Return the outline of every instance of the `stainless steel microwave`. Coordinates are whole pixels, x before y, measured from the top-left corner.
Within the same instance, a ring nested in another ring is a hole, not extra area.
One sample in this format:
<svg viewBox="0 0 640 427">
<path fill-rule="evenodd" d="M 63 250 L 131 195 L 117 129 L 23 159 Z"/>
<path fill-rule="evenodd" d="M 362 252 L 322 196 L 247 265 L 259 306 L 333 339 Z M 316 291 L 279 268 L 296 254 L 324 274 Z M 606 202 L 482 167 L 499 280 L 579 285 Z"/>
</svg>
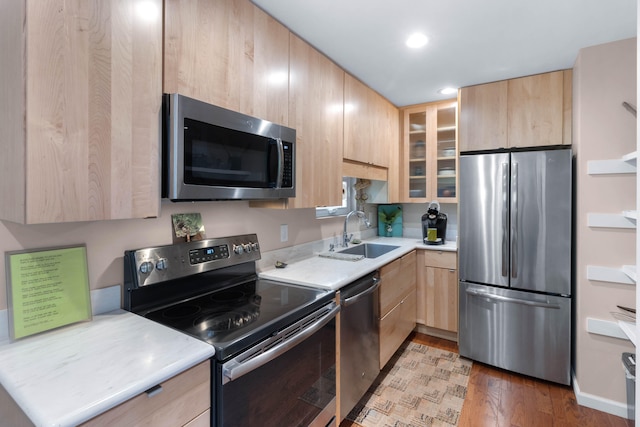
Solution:
<svg viewBox="0 0 640 427">
<path fill-rule="evenodd" d="M 272 199 L 295 197 L 295 150 L 296 130 L 219 107 L 178 94 L 165 94 L 163 104 L 163 175 L 162 196 L 174 201 L 217 200 L 249 200 Z"/>
</svg>

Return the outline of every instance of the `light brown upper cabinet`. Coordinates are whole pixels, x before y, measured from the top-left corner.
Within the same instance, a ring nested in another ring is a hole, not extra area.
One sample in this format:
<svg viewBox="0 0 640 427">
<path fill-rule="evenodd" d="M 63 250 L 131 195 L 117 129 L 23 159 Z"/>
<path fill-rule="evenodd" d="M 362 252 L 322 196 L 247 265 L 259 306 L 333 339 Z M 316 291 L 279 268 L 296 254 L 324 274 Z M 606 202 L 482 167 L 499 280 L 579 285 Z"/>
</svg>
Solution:
<svg viewBox="0 0 640 427">
<path fill-rule="evenodd" d="M 507 111 L 508 81 L 501 81 L 486 84 L 462 88 L 460 92 L 459 107 L 459 120 L 458 127 L 460 152 L 508 147 L 507 134 Z"/>
<path fill-rule="evenodd" d="M 0 62 L 2 66 L 0 117 L 3 153 L 0 157 L 0 218 L 28 224 L 114 219 L 154 217 L 160 213 L 160 164 L 159 141 L 162 80 L 162 0 L 145 2 L 146 8 L 140 8 L 129 2 L 48 0 L 35 2 L 15 1 L 3 2 L 0 15 Z"/>
<path fill-rule="evenodd" d="M 526 147 L 571 144 L 571 96 L 572 74 L 570 69 L 463 88 L 460 92 L 459 144 L 461 152 L 502 148 Z"/>
<path fill-rule="evenodd" d="M 343 143 L 343 101 L 344 71 L 322 54 L 297 36 L 291 34 L 289 108 L 290 126 L 296 128 L 296 161 L 296 198 L 289 199 L 288 208 L 310 208 L 318 206 L 334 206 L 342 204 L 342 177 L 341 170 Z"/>
<path fill-rule="evenodd" d="M 165 0 L 164 92 L 178 93 L 235 111 L 288 126 L 289 30 L 250 2 L 246 0 Z"/>
<path fill-rule="evenodd" d="M 453 203 L 457 201 L 456 195 L 457 159 L 457 100 L 447 100 L 413 106 L 402 109 L 403 117 L 403 132 L 404 136 L 402 149 L 403 155 L 403 197 L 402 202 L 425 202 L 436 200 L 442 203 Z"/>
<path fill-rule="evenodd" d="M 343 156 L 345 160 L 388 168 L 390 164 L 391 152 L 396 149 L 399 136 L 399 110 L 383 97 L 349 74 L 345 74 L 344 95 L 344 147 Z"/>
</svg>

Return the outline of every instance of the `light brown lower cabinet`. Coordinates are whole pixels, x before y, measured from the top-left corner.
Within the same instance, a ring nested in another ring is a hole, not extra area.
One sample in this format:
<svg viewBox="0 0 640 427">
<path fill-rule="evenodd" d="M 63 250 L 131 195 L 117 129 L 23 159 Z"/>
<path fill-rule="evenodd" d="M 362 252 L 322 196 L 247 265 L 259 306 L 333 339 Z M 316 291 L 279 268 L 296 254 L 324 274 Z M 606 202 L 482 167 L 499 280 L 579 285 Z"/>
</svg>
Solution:
<svg viewBox="0 0 640 427">
<path fill-rule="evenodd" d="M 420 250 L 418 254 L 417 285 L 417 323 L 430 327 L 446 331 L 457 333 L 458 329 L 458 277 L 456 267 L 458 255 L 454 252 L 427 250 Z"/>
<path fill-rule="evenodd" d="M 177 426 L 200 427 L 210 426 L 210 395 L 211 391 L 210 376 L 210 361 L 205 361 L 143 393 L 88 421 L 80 426 L 94 427 L 119 425 L 124 426 L 147 426 L 170 427 Z"/>
<path fill-rule="evenodd" d="M 207 409 L 207 410 L 186 424 L 184 427 L 210 427 L 211 425 L 211 413 L 210 409 Z"/>
<path fill-rule="evenodd" d="M 380 318 L 379 322 L 380 350 L 380 368 L 381 370 L 415 327 L 416 323 L 416 251 L 413 251 L 384 266 L 380 270 L 381 284 L 380 288 L 379 307 Z"/>
</svg>

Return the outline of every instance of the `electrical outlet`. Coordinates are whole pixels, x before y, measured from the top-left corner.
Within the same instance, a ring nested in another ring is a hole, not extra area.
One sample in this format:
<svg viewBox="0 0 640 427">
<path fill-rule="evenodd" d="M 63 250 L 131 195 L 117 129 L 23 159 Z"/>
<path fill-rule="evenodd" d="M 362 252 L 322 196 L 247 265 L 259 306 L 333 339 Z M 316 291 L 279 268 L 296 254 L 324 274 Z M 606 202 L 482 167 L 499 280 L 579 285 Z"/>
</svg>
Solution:
<svg viewBox="0 0 640 427">
<path fill-rule="evenodd" d="M 280 238 L 281 242 L 287 242 L 288 240 L 288 225 L 286 224 L 282 224 L 280 227 Z"/>
</svg>

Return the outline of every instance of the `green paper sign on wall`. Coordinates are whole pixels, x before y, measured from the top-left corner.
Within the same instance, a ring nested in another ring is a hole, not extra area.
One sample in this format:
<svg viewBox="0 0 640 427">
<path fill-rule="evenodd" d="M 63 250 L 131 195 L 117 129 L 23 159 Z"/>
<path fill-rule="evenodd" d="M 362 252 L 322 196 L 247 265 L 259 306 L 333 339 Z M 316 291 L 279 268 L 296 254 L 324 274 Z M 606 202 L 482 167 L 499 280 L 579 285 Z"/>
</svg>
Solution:
<svg viewBox="0 0 640 427">
<path fill-rule="evenodd" d="M 403 233 L 402 224 L 402 206 L 398 204 L 391 204 L 387 205 L 378 205 L 378 236 L 395 237 L 402 237 Z"/>
<path fill-rule="evenodd" d="M 66 247 L 8 252 L 5 254 L 10 334 L 13 340 L 70 324 L 91 319 L 92 315 L 90 297 L 86 250 L 85 246 Z"/>
</svg>

